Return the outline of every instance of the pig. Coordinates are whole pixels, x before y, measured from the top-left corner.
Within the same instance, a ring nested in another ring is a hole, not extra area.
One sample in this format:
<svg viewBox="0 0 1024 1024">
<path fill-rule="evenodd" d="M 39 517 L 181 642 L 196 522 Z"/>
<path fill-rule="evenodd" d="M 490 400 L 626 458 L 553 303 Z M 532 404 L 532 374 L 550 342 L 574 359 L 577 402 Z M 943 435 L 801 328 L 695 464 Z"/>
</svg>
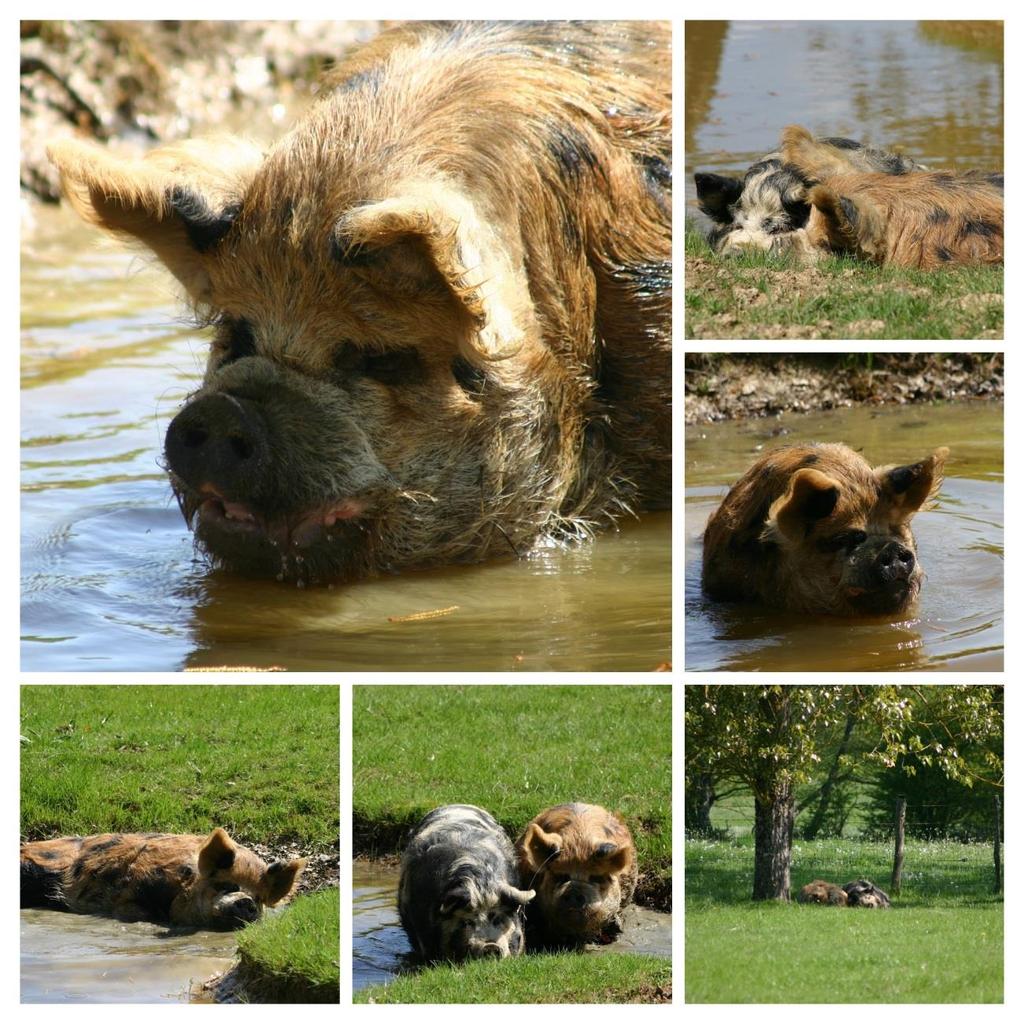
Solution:
<svg viewBox="0 0 1024 1024">
<path fill-rule="evenodd" d="M 521 885 L 537 888 L 537 901 L 528 914 L 529 929 L 547 946 L 577 946 L 589 942 L 610 943 L 622 932 L 622 910 L 631 902 L 637 881 L 637 859 L 632 837 L 622 817 L 596 805 L 569 802 L 546 809 L 530 821 L 516 845 Z"/>
<path fill-rule="evenodd" d="M 820 880 L 815 880 L 802 887 L 797 896 L 797 901 L 802 903 L 823 904 L 838 906 L 846 906 L 848 902 L 847 894 L 843 888 L 831 883 Z"/>
<path fill-rule="evenodd" d="M 260 918 L 264 907 L 272 907 L 289 899 L 307 862 L 302 858 L 267 863 L 252 851 L 236 843 L 223 828 L 215 828 L 208 836 L 158 833 L 112 833 L 27 842 L 21 845 L 21 906 L 110 916 L 125 922 L 141 921 L 214 930 L 238 929 Z"/>
<path fill-rule="evenodd" d="M 778 254 L 793 249 L 795 233 L 805 228 L 812 212 L 807 193 L 811 182 L 801 170 L 793 165 L 785 151 L 781 149 L 757 160 L 742 177 L 702 172 L 694 174 L 699 207 L 713 222 L 708 242 L 720 255 L 736 255 L 749 251 L 766 251 Z M 830 153 L 849 172 L 857 171 L 878 176 L 899 176 L 926 169 L 904 155 L 874 148 L 847 138 L 827 137 L 816 140 L 821 149 Z"/>
<path fill-rule="evenodd" d="M 811 185 L 805 193 L 810 212 L 804 228 L 791 236 L 792 250 L 811 262 L 823 256 L 846 253 L 877 264 L 927 270 L 948 266 L 1001 264 L 1003 260 L 1003 177 L 1001 173 L 969 172 L 913 172 L 892 176 L 850 170 L 843 155 L 815 141 L 805 129 L 791 125 L 783 131 L 783 151 L 786 164 Z"/>
<path fill-rule="evenodd" d="M 430 23 L 388 30 L 328 73 L 308 114 L 266 152 L 238 138 L 195 139 L 156 148 L 142 159 L 126 159 L 79 140 L 59 140 L 48 147 L 69 203 L 86 219 L 149 250 L 178 279 L 200 323 L 213 330 L 205 378 L 167 428 L 163 457 L 183 515 L 212 563 L 240 573 L 306 583 L 353 580 L 412 568 L 525 555 L 538 545 L 583 540 L 626 515 L 670 505 L 671 174 L 670 31 L 669 23 Z"/>
<path fill-rule="evenodd" d="M 489 957 L 504 958 L 524 953 L 523 908 L 535 897 L 535 891 L 518 888 L 512 843 L 490 813 L 473 805 L 453 804 L 436 808 L 426 815 L 415 829 L 401 859 L 398 901 L 400 920 L 416 953 L 425 961 L 457 961 Z"/>
<path fill-rule="evenodd" d="M 730 490 L 708 522 L 703 537 L 703 590 L 713 600 L 754 602 L 799 612 L 846 616 L 903 614 L 918 598 L 924 574 L 917 557 L 909 520 L 938 493 L 948 449 L 942 447 L 915 464 L 874 468 L 859 454 L 841 443 L 784 446 L 763 454 Z"/>
<path fill-rule="evenodd" d="M 878 909 L 891 909 L 891 903 L 889 895 L 869 881 L 862 879 L 845 884 L 842 888 L 846 895 L 848 905 L 852 907 L 860 907 Z"/>
</svg>

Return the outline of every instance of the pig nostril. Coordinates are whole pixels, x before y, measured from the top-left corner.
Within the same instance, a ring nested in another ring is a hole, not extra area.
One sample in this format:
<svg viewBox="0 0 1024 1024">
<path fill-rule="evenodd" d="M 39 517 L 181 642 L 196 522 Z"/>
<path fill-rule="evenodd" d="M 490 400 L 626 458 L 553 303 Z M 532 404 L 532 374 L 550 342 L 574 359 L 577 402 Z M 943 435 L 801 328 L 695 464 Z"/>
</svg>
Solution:
<svg viewBox="0 0 1024 1024">
<path fill-rule="evenodd" d="M 187 448 L 197 448 L 203 446 L 208 439 L 209 435 L 205 429 L 200 427 L 192 427 L 183 431 L 182 444 Z"/>
<path fill-rule="evenodd" d="M 233 435 L 228 438 L 230 446 L 240 460 L 248 460 L 252 455 L 253 451 L 253 447 L 251 443 L 247 438 L 237 435 Z"/>
</svg>

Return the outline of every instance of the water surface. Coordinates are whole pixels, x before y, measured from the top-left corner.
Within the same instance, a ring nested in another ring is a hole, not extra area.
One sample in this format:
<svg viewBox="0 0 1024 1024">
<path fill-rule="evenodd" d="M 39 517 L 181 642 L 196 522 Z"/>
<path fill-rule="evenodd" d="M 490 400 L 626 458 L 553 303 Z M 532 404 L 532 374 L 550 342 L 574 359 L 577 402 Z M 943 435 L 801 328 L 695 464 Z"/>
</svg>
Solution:
<svg viewBox="0 0 1024 1024">
<path fill-rule="evenodd" d="M 237 941 L 232 933 L 202 931 L 179 936 L 160 926 L 146 923 L 121 923 L 112 919 L 35 909 L 20 910 L 21 956 L 21 1002 L 26 1003 L 139 1003 L 204 1001 L 197 988 L 212 975 L 232 965 Z"/>
<path fill-rule="evenodd" d="M 687 670 L 785 671 L 934 670 L 959 671 L 1000 671 L 1003 666 L 1003 426 L 1002 403 L 977 402 L 942 406 L 852 410 L 688 427 L 686 434 L 686 579 L 685 666 Z M 951 452 L 936 509 L 920 512 L 911 523 L 926 576 L 918 604 L 910 615 L 894 619 L 846 619 L 794 615 L 750 605 L 721 604 L 707 600 L 700 590 L 701 537 L 705 524 L 729 488 L 763 451 L 785 443 L 840 441 L 860 450 L 873 465 L 910 463 L 945 445 Z"/>
<path fill-rule="evenodd" d="M 671 525 L 668 514 L 647 516 L 580 548 L 542 550 L 523 560 L 421 572 L 331 588 L 248 581 L 209 568 L 197 554 L 158 461 L 166 426 L 203 371 L 207 342 L 183 321 L 169 276 L 109 244 L 65 210 L 37 209 L 22 244 L 22 665 L 25 670 L 124 671 L 247 667 L 304 670 L 650 670 L 670 660 Z"/>
</svg>

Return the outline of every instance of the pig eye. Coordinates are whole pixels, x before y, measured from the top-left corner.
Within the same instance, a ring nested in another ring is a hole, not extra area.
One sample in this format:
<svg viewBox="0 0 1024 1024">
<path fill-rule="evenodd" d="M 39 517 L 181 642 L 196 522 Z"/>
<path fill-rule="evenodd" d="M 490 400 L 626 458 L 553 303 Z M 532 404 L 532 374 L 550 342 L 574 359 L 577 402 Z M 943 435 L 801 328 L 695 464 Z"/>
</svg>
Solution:
<svg viewBox="0 0 1024 1024">
<path fill-rule="evenodd" d="M 594 885 L 598 885 L 602 884 L 605 880 L 605 876 L 601 875 L 590 875 L 588 879 L 589 883 Z"/>
<path fill-rule="evenodd" d="M 256 344 L 255 337 L 251 324 L 243 318 L 225 318 L 220 322 L 218 333 L 220 342 L 226 353 L 220 365 L 225 365 L 238 360 L 256 355 Z"/>
<path fill-rule="evenodd" d="M 862 530 L 848 530 L 822 540 L 818 545 L 819 549 L 825 552 L 835 552 L 841 550 L 851 551 L 866 540 L 867 534 Z"/>
<path fill-rule="evenodd" d="M 423 376 L 423 366 L 418 351 L 410 346 L 384 351 L 370 351 L 358 349 L 355 345 L 347 344 L 339 347 L 335 354 L 334 363 L 336 369 L 347 375 L 361 375 L 390 386 L 397 386 L 415 383 Z"/>
<path fill-rule="evenodd" d="M 483 370 L 461 357 L 457 357 L 452 361 L 451 368 L 454 379 L 468 396 L 476 398 L 482 394 L 486 380 L 486 375 Z"/>
<path fill-rule="evenodd" d="M 563 874 L 553 873 L 551 877 L 555 884 L 561 885 L 569 881 L 569 877 L 567 874 Z"/>
</svg>

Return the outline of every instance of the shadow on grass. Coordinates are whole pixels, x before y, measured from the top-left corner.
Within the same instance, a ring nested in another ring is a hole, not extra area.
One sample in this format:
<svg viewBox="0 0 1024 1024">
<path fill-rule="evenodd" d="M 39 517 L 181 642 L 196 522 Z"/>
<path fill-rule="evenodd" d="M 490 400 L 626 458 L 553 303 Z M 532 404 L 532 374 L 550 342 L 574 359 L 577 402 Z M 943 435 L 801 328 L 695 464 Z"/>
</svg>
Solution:
<svg viewBox="0 0 1024 1024">
<path fill-rule="evenodd" d="M 986 845 L 945 842 L 912 842 L 907 843 L 901 893 L 892 895 L 894 907 L 951 906 L 979 906 L 1002 902 L 1002 895 L 993 892 L 994 875 L 991 848 Z M 751 899 L 754 858 L 753 840 L 689 841 L 686 845 L 686 906 L 709 905 L 760 906 Z M 795 894 L 803 885 L 818 878 L 842 884 L 860 878 L 870 879 L 888 892 L 890 885 L 893 852 L 891 844 L 843 839 L 794 842 L 791 872 L 791 891 Z"/>
</svg>

